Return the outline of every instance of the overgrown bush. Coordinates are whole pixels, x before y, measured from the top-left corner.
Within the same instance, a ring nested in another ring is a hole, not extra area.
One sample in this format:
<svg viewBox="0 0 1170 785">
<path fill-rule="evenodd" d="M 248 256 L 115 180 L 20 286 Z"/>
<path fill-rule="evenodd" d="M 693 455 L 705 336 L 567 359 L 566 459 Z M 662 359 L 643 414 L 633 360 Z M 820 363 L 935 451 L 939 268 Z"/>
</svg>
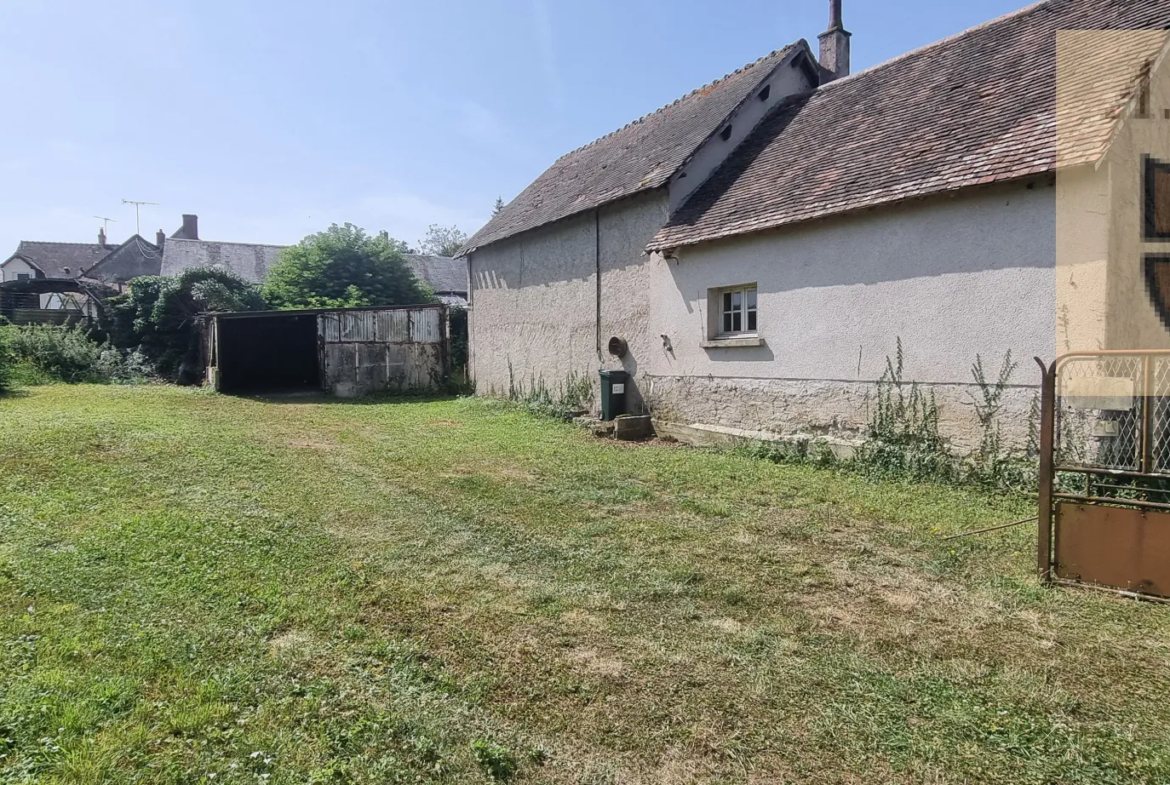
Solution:
<svg viewBox="0 0 1170 785">
<path fill-rule="evenodd" d="M 151 375 L 151 369 L 141 356 L 124 353 L 109 343 L 99 343 L 83 324 L 62 325 L 44 325 L 10 326 L 0 329 L 4 335 L 0 340 L 7 348 L 0 353 L 7 356 L 9 363 L 9 379 L 15 376 L 28 383 L 62 382 L 69 383 L 127 381 L 135 381 Z"/>
<path fill-rule="evenodd" d="M 103 325 L 115 346 L 124 351 L 135 351 L 162 374 L 171 377 L 182 376 L 185 367 L 190 375 L 196 373 L 199 352 L 197 316 L 208 312 L 264 310 L 267 306 L 257 287 L 228 271 L 219 269 L 190 269 L 177 276 L 147 276 L 131 280 L 129 291 L 107 300 Z"/>
<path fill-rule="evenodd" d="M 6 393 L 11 388 L 14 359 L 9 343 L 8 335 L 10 331 L 4 326 L 7 321 L 0 317 L 0 395 Z"/>
</svg>

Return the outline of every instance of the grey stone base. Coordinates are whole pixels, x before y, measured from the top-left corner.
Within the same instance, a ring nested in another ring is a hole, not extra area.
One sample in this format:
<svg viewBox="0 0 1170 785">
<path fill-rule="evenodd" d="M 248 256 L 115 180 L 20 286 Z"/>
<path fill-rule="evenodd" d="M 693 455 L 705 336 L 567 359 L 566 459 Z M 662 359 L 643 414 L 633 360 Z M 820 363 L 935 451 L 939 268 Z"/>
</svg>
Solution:
<svg viewBox="0 0 1170 785">
<path fill-rule="evenodd" d="M 872 382 L 696 377 L 644 377 L 640 384 L 658 431 L 691 443 L 766 438 L 781 440 L 819 440 L 843 448 L 863 442 L 877 398 L 878 386 Z M 939 409 L 939 432 L 958 453 L 970 453 L 978 449 L 983 433 L 976 416 L 974 402 L 981 391 L 975 384 L 920 384 L 919 388 L 925 395 L 933 394 Z M 1013 387 L 1005 391 L 1000 417 L 1001 443 L 1004 449 L 1021 449 L 1027 445 L 1031 411 L 1039 390 L 1031 387 Z M 678 437 L 668 429 L 674 425 L 688 426 L 696 441 Z"/>
</svg>

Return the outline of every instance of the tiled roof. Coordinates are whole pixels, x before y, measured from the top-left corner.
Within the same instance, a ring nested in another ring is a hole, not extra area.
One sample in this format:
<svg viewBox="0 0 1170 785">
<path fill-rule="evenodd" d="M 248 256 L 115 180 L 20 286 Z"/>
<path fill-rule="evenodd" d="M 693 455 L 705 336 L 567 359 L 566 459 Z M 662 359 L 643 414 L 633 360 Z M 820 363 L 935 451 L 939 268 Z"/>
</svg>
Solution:
<svg viewBox="0 0 1170 785">
<path fill-rule="evenodd" d="M 446 257 L 417 254 L 407 254 L 406 261 L 418 279 L 428 284 L 437 293 L 459 293 L 466 294 L 468 290 L 468 271 L 466 259 L 457 259 Z"/>
<path fill-rule="evenodd" d="M 770 54 L 721 79 L 695 91 L 665 107 L 560 158 L 472 237 L 461 253 L 646 190 L 661 187 L 707 138 L 722 127 L 724 121 L 774 68 L 801 51 L 809 51 L 807 43 L 802 41 Z"/>
<path fill-rule="evenodd" d="M 1166 30 L 1063 30 L 1058 33 L 1056 57 L 1058 75 L 1056 89 L 1057 165 L 1061 167 L 1095 162 L 1104 154 L 1127 107 L 1134 108 L 1134 99 L 1143 77 L 1150 75 L 1151 67 L 1164 53 L 1168 38 Z"/>
<path fill-rule="evenodd" d="M 135 234 L 112 251 L 97 264 L 86 271 L 86 278 L 109 283 L 126 283 L 134 278 L 144 276 L 156 276 L 160 274 L 162 255 L 158 247 Z"/>
<path fill-rule="evenodd" d="M 161 274 L 165 276 L 177 275 L 188 269 L 201 268 L 224 268 L 253 283 L 264 283 L 269 269 L 284 246 L 247 244 L 171 238 L 164 242 Z"/>
<path fill-rule="evenodd" d="M 714 175 L 679 209 L 648 247 L 655 251 L 745 233 L 921 196 L 1052 172 L 1056 162 L 1056 30 L 1163 29 L 1170 25 L 1170 0 L 1049 0 L 789 100 L 772 111 Z M 1132 62 L 1105 80 L 1120 85 L 1132 72 Z M 1091 138 L 1101 134 L 1091 126 L 1083 131 Z"/>
<path fill-rule="evenodd" d="M 98 262 L 113 250 L 115 246 L 94 244 L 28 241 L 21 241 L 14 255 L 23 258 L 41 270 L 47 278 L 75 278 Z"/>
</svg>

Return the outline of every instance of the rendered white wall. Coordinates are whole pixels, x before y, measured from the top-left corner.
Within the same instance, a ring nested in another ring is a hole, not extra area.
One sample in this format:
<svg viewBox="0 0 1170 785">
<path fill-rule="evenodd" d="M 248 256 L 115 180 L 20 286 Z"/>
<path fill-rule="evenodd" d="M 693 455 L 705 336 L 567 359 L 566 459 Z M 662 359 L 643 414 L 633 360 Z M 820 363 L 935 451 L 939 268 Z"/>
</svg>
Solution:
<svg viewBox="0 0 1170 785">
<path fill-rule="evenodd" d="M 36 277 L 36 269 L 19 258 L 13 258 L 6 262 L 0 269 L 0 281 L 17 280 L 19 274 L 27 274 L 31 277 Z"/>
</svg>

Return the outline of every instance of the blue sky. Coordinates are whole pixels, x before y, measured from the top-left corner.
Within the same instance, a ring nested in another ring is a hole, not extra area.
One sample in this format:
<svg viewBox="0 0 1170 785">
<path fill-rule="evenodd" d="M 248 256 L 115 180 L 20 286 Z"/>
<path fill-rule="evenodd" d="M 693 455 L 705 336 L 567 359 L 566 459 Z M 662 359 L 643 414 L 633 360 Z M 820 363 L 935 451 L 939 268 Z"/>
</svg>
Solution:
<svg viewBox="0 0 1170 785">
<path fill-rule="evenodd" d="M 349 221 L 415 243 L 431 223 L 456 224 L 470 234 L 485 221 L 498 194 L 508 201 L 559 156 L 802 36 L 812 43 L 827 24 L 828 0 L 573 0 L 336 0 L 332 3 L 264 0 L 108 0 L 102 1 L 0 0 L 0 97 L 0 260 L 22 239 L 94 242 L 101 216 L 114 217 L 109 236 L 118 242 L 134 232 L 134 212 L 122 198 L 159 202 L 142 210 L 142 234 L 152 240 L 157 229 L 173 232 L 184 212 L 197 213 L 203 239 L 288 244 L 333 222 Z M 844 22 L 853 35 L 853 70 L 865 68 L 1023 6 L 1025 0 L 844 0 Z"/>
</svg>

